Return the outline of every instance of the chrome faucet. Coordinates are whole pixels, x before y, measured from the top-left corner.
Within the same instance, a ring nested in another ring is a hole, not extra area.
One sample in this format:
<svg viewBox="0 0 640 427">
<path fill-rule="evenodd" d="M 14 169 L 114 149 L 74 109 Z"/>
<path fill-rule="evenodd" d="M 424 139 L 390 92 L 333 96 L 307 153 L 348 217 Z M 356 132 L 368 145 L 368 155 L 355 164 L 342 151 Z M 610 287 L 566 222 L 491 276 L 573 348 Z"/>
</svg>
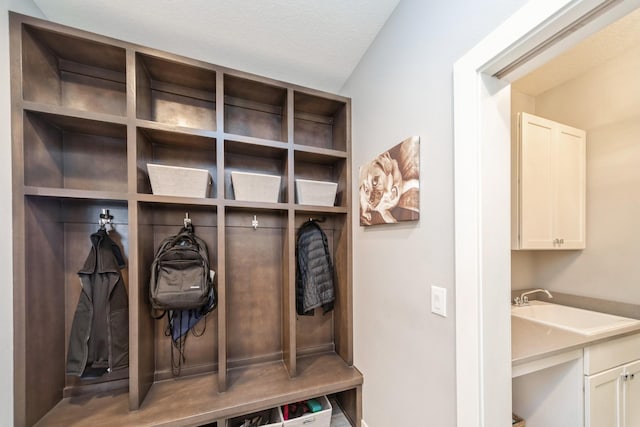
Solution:
<svg viewBox="0 0 640 427">
<path fill-rule="evenodd" d="M 547 290 L 539 288 L 539 289 L 532 290 L 530 291 L 524 292 L 518 297 L 514 298 L 514 304 L 518 306 L 525 305 L 529 303 L 528 295 L 540 292 L 546 293 L 546 294 L 549 298 L 553 298 L 552 294 Z"/>
</svg>

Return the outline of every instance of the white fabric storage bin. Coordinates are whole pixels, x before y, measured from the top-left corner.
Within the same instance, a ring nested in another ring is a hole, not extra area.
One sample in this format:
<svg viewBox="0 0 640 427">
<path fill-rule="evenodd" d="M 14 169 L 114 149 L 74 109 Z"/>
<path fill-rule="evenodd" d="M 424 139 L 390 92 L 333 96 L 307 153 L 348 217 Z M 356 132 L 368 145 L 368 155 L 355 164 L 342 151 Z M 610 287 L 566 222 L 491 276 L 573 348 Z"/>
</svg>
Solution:
<svg viewBox="0 0 640 427">
<path fill-rule="evenodd" d="M 325 181 L 321 181 L 301 179 L 296 179 L 296 193 L 298 205 L 299 204 L 325 206 L 334 206 L 337 188 L 337 183 Z"/>
<path fill-rule="evenodd" d="M 307 413 L 300 417 L 283 421 L 283 427 L 330 427 L 332 411 L 332 407 L 326 396 L 323 396 L 316 399 L 322 405 L 322 410 L 314 413 Z"/>
<path fill-rule="evenodd" d="M 266 174 L 232 171 L 231 175 L 235 198 L 235 200 L 261 202 L 266 202 L 277 203 L 280 191 L 280 187 L 281 177 L 276 175 L 270 175 Z"/>
<path fill-rule="evenodd" d="M 208 171 L 203 169 L 169 166 L 148 163 L 147 168 L 151 184 L 153 195 L 159 195 L 200 198 L 206 198 L 209 192 L 212 180 Z"/>
<path fill-rule="evenodd" d="M 282 414 L 279 408 L 274 408 L 267 411 L 260 411 L 250 414 L 242 416 L 236 417 L 230 420 L 227 420 L 226 425 L 228 427 L 240 427 L 244 425 L 246 419 L 250 420 L 257 416 L 263 415 L 268 412 L 270 424 L 260 424 L 261 427 L 282 427 L 283 425 Z"/>
</svg>

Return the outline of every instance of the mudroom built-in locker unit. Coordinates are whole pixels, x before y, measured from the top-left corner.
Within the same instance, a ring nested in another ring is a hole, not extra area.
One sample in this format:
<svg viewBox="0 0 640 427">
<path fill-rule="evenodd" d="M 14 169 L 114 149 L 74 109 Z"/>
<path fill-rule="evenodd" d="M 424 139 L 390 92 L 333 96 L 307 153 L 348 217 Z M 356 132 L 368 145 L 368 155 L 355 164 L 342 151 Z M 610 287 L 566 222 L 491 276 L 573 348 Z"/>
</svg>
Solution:
<svg viewBox="0 0 640 427">
<path fill-rule="evenodd" d="M 361 418 L 361 374 L 353 365 L 352 310 L 352 252 L 350 99 L 260 77 L 11 13 L 11 53 L 14 217 L 15 425 L 71 425 L 80 420 L 89 425 L 224 425 L 233 417 L 309 398 L 331 395 L 355 427 Z M 81 289 L 77 274 L 90 250 L 89 236 L 98 229 L 99 216 L 106 209 L 113 218 L 108 235 L 122 248 L 127 265 L 122 272 L 129 299 L 129 367 L 89 381 L 64 374 L 70 329 Z M 187 339 L 180 376 L 172 375 L 169 337 L 165 336 L 165 319 L 153 320 L 149 299 L 150 266 L 161 241 L 181 229 L 186 213 L 208 248 L 218 296 L 218 306 L 197 327 L 204 335 Z M 323 315 L 321 308 L 312 317 L 295 314 L 296 231 L 308 219 L 317 219 L 327 236 L 335 273 L 335 310 Z M 213 182 L 205 198 L 153 195 L 146 163 L 208 170 Z M 231 175 L 234 170 L 282 176 L 277 202 L 236 201 Z M 301 205 L 296 200 L 296 178 L 338 182 L 335 206 Z"/>
</svg>

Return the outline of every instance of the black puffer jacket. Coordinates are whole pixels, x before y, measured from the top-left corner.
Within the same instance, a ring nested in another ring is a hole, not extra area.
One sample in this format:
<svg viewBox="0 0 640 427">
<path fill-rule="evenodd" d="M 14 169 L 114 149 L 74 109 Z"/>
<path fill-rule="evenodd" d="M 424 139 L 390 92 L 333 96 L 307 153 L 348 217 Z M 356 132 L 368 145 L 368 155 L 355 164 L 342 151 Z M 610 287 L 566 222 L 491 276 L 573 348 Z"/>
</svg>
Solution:
<svg viewBox="0 0 640 427">
<path fill-rule="evenodd" d="M 296 310 L 299 315 L 311 315 L 316 307 L 322 306 L 325 313 L 333 309 L 335 297 L 333 277 L 334 273 L 326 235 L 315 221 L 308 221 L 298 229 L 296 252 Z"/>
<path fill-rule="evenodd" d="M 75 313 L 70 334 L 66 371 L 67 375 L 81 376 L 85 378 L 98 377 L 108 372 L 128 366 L 128 297 L 120 270 L 125 264 L 119 247 L 112 241 L 104 230 L 100 230 L 90 236 L 92 247 L 83 267 L 78 273 L 82 286 L 82 290 Z"/>
</svg>

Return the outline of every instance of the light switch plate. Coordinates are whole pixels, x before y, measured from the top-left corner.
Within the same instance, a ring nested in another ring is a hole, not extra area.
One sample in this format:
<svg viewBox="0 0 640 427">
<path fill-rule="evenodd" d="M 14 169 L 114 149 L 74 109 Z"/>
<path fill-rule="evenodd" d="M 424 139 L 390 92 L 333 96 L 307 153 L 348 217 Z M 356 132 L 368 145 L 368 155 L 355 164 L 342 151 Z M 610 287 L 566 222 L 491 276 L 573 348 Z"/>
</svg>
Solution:
<svg viewBox="0 0 640 427">
<path fill-rule="evenodd" d="M 447 317 L 446 310 L 446 288 L 435 286 L 431 286 L 431 312 L 444 317 Z"/>
</svg>

